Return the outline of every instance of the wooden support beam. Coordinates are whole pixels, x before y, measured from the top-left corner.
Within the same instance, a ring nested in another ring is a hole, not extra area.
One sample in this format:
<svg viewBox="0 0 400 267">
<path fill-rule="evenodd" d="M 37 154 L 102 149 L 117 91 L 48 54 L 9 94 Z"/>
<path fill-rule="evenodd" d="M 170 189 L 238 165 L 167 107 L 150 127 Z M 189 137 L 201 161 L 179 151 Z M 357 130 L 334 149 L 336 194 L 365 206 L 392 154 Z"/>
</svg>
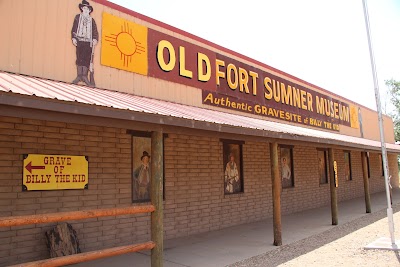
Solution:
<svg viewBox="0 0 400 267">
<path fill-rule="evenodd" d="M 364 185 L 365 202 L 366 208 L 366 213 L 371 213 L 371 203 L 369 189 L 368 169 L 367 158 L 367 153 L 365 152 L 361 152 L 362 158 L 363 177 Z"/>
<path fill-rule="evenodd" d="M 273 220 L 274 246 L 282 246 L 282 235 L 281 212 L 281 192 L 282 188 L 281 179 L 279 175 L 279 171 L 278 148 L 278 142 L 270 143 L 270 150 L 271 172 L 272 185 L 273 207 Z"/>
<path fill-rule="evenodd" d="M 152 212 L 156 209 L 151 205 L 145 205 L 141 206 L 135 206 L 120 208 L 99 209 L 93 210 L 88 210 L 54 213 L 20 216 L 4 217 L 0 217 L 0 227 L 5 227 L 35 224 L 55 222 L 65 221 L 72 220 L 76 220 L 101 217 L 123 215 L 130 214 L 147 213 Z"/>
<path fill-rule="evenodd" d="M 155 243 L 155 247 L 151 251 L 151 267 L 159 267 L 163 266 L 163 175 L 163 132 L 152 132 L 151 139 L 151 153 L 152 157 L 151 164 L 151 204 L 155 207 L 155 211 L 151 215 L 151 240 Z"/>
<path fill-rule="evenodd" d="M 115 256 L 138 251 L 151 249 L 155 246 L 154 242 L 149 241 L 149 242 L 138 244 L 116 247 L 107 249 L 94 251 L 59 257 L 43 260 L 10 266 L 11 267 L 23 266 L 26 267 L 47 267 L 62 266 L 79 263 L 102 258 Z"/>
<path fill-rule="evenodd" d="M 329 148 L 328 150 L 329 164 L 330 183 L 331 203 L 331 207 L 332 225 L 337 225 L 338 223 L 338 213 L 337 196 L 337 192 L 335 178 L 334 161 L 335 163 L 334 157 L 334 153 L 333 148 Z"/>
</svg>

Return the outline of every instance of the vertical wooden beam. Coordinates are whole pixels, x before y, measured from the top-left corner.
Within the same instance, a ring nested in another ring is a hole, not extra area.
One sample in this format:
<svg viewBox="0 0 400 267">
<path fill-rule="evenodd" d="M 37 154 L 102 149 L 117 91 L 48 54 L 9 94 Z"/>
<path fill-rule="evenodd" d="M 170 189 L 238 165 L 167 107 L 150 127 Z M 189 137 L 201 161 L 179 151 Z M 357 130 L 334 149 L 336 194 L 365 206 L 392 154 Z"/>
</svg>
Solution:
<svg viewBox="0 0 400 267">
<path fill-rule="evenodd" d="M 362 152 L 362 159 L 363 175 L 364 187 L 365 201 L 366 209 L 366 213 L 371 213 L 371 203 L 369 189 L 368 169 L 367 158 L 367 154 L 366 152 Z"/>
<path fill-rule="evenodd" d="M 330 178 L 330 183 L 331 203 L 331 207 L 332 225 L 337 225 L 338 223 L 338 214 L 337 195 L 337 190 L 335 184 L 335 179 L 334 160 L 334 153 L 333 148 L 329 148 L 328 151 L 329 160 L 329 164 L 330 172 L 329 170 Z"/>
<path fill-rule="evenodd" d="M 274 143 L 270 143 L 270 150 L 271 172 L 272 185 L 273 207 L 273 220 L 274 246 L 282 246 L 282 236 L 281 213 L 281 188 L 282 190 L 281 180 L 279 176 L 279 169 L 278 150 L 278 146 L 277 142 L 272 142 Z"/>
<path fill-rule="evenodd" d="M 151 202 L 155 209 L 151 215 L 151 240 L 155 243 L 155 247 L 151 251 L 151 267 L 159 267 L 163 266 L 163 175 L 163 132 L 152 132 L 151 139 L 151 158 L 152 156 L 151 165 Z"/>
</svg>

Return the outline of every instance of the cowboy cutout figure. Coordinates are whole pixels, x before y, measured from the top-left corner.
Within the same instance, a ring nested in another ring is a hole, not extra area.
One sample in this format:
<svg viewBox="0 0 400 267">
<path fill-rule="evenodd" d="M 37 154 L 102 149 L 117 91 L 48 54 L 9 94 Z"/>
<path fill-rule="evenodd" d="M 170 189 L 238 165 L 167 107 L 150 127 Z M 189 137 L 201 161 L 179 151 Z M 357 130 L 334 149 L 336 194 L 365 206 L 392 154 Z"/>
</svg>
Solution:
<svg viewBox="0 0 400 267">
<path fill-rule="evenodd" d="M 141 163 L 139 167 L 133 172 L 134 188 L 134 200 L 146 200 L 150 199 L 150 185 L 151 175 L 150 156 L 148 152 L 147 151 L 143 151 L 143 155 L 141 157 Z"/>
<path fill-rule="evenodd" d="M 76 15 L 74 20 L 73 25 L 71 32 L 72 42 L 76 47 L 76 54 L 77 76 L 71 83 L 77 84 L 81 81 L 90 87 L 94 87 L 95 85 L 93 73 L 93 56 L 94 48 L 98 42 L 98 32 L 96 24 L 94 19 L 90 15 L 93 11 L 93 7 L 85 0 L 83 0 L 81 4 L 79 4 L 79 9 L 81 10 L 81 14 Z M 88 75 L 89 69 L 91 73 L 89 82 Z"/>
</svg>

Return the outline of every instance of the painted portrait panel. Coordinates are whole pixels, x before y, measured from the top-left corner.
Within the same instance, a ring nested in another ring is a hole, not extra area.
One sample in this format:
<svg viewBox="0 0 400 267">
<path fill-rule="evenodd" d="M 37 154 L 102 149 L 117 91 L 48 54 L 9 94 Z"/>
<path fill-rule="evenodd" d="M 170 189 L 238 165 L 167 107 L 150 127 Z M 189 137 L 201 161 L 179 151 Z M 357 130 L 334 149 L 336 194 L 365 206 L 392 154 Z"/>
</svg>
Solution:
<svg viewBox="0 0 400 267">
<path fill-rule="evenodd" d="M 380 169 L 381 176 L 384 177 L 384 164 L 383 159 L 381 154 L 379 154 L 379 160 L 380 164 L 379 164 L 380 166 L 379 171 Z"/>
<path fill-rule="evenodd" d="M 293 163 L 292 148 L 290 147 L 282 147 L 284 146 L 280 147 L 280 154 L 281 172 L 282 186 L 283 188 L 287 188 L 294 187 L 294 182 Z"/>
<path fill-rule="evenodd" d="M 367 162 L 367 166 L 368 178 L 371 178 L 370 163 L 370 156 L 369 152 L 365 153 L 367 154 L 366 156 Z"/>
<path fill-rule="evenodd" d="M 133 202 L 145 202 L 150 201 L 151 173 L 151 163 L 150 165 L 151 157 L 150 153 L 151 151 L 151 137 L 142 137 L 132 136 L 132 198 Z"/>
<path fill-rule="evenodd" d="M 350 152 L 346 152 L 348 151 L 344 152 L 344 168 L 345 176 L 345 180 L 348 181 L 352 180 L 351 165 L 350 156 Z"/>
<path fill-rule="evenodd" d="M 324 184 L 328 183 L 328 179 L 327 162 L 327 151 L 325 150 L 318 150 L 318 169 L 320 184 Z"/>
<path fill-rule="evenodd" d="M 232 194 L 239 193 L 243 192 L 242 157 L 242 144 L 224 142 L 223 149 L 223 155 L 224 177 L 224 194 Z"/>
</svg>

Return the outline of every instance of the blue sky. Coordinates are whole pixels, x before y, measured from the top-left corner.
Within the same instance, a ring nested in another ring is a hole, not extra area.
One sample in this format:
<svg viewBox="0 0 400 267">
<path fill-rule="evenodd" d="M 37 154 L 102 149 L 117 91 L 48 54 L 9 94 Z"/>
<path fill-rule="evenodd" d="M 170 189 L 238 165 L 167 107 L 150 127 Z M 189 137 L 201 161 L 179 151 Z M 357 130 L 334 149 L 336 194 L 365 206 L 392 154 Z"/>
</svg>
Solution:
<svg viewBox="0 0 400 267">
<path fill-rule="evenodd" d="M 362 0 L 337 0 L 333 1 L 309 0 L 249 0 L 245 1 L 207 0 L 198 1 L 170 0 L 109 0 L 115 3 L 188 32 L 257 60 L 370 108 L 376 110 L 373 78 L 370 61 Z M 384 81 L 393 78 L 400 81 L 400 0 L 368 0 L 368 6 L 375 60 L 383 110 L 391 111 L 385 96 L 386 87 Z"/>
</svg>

